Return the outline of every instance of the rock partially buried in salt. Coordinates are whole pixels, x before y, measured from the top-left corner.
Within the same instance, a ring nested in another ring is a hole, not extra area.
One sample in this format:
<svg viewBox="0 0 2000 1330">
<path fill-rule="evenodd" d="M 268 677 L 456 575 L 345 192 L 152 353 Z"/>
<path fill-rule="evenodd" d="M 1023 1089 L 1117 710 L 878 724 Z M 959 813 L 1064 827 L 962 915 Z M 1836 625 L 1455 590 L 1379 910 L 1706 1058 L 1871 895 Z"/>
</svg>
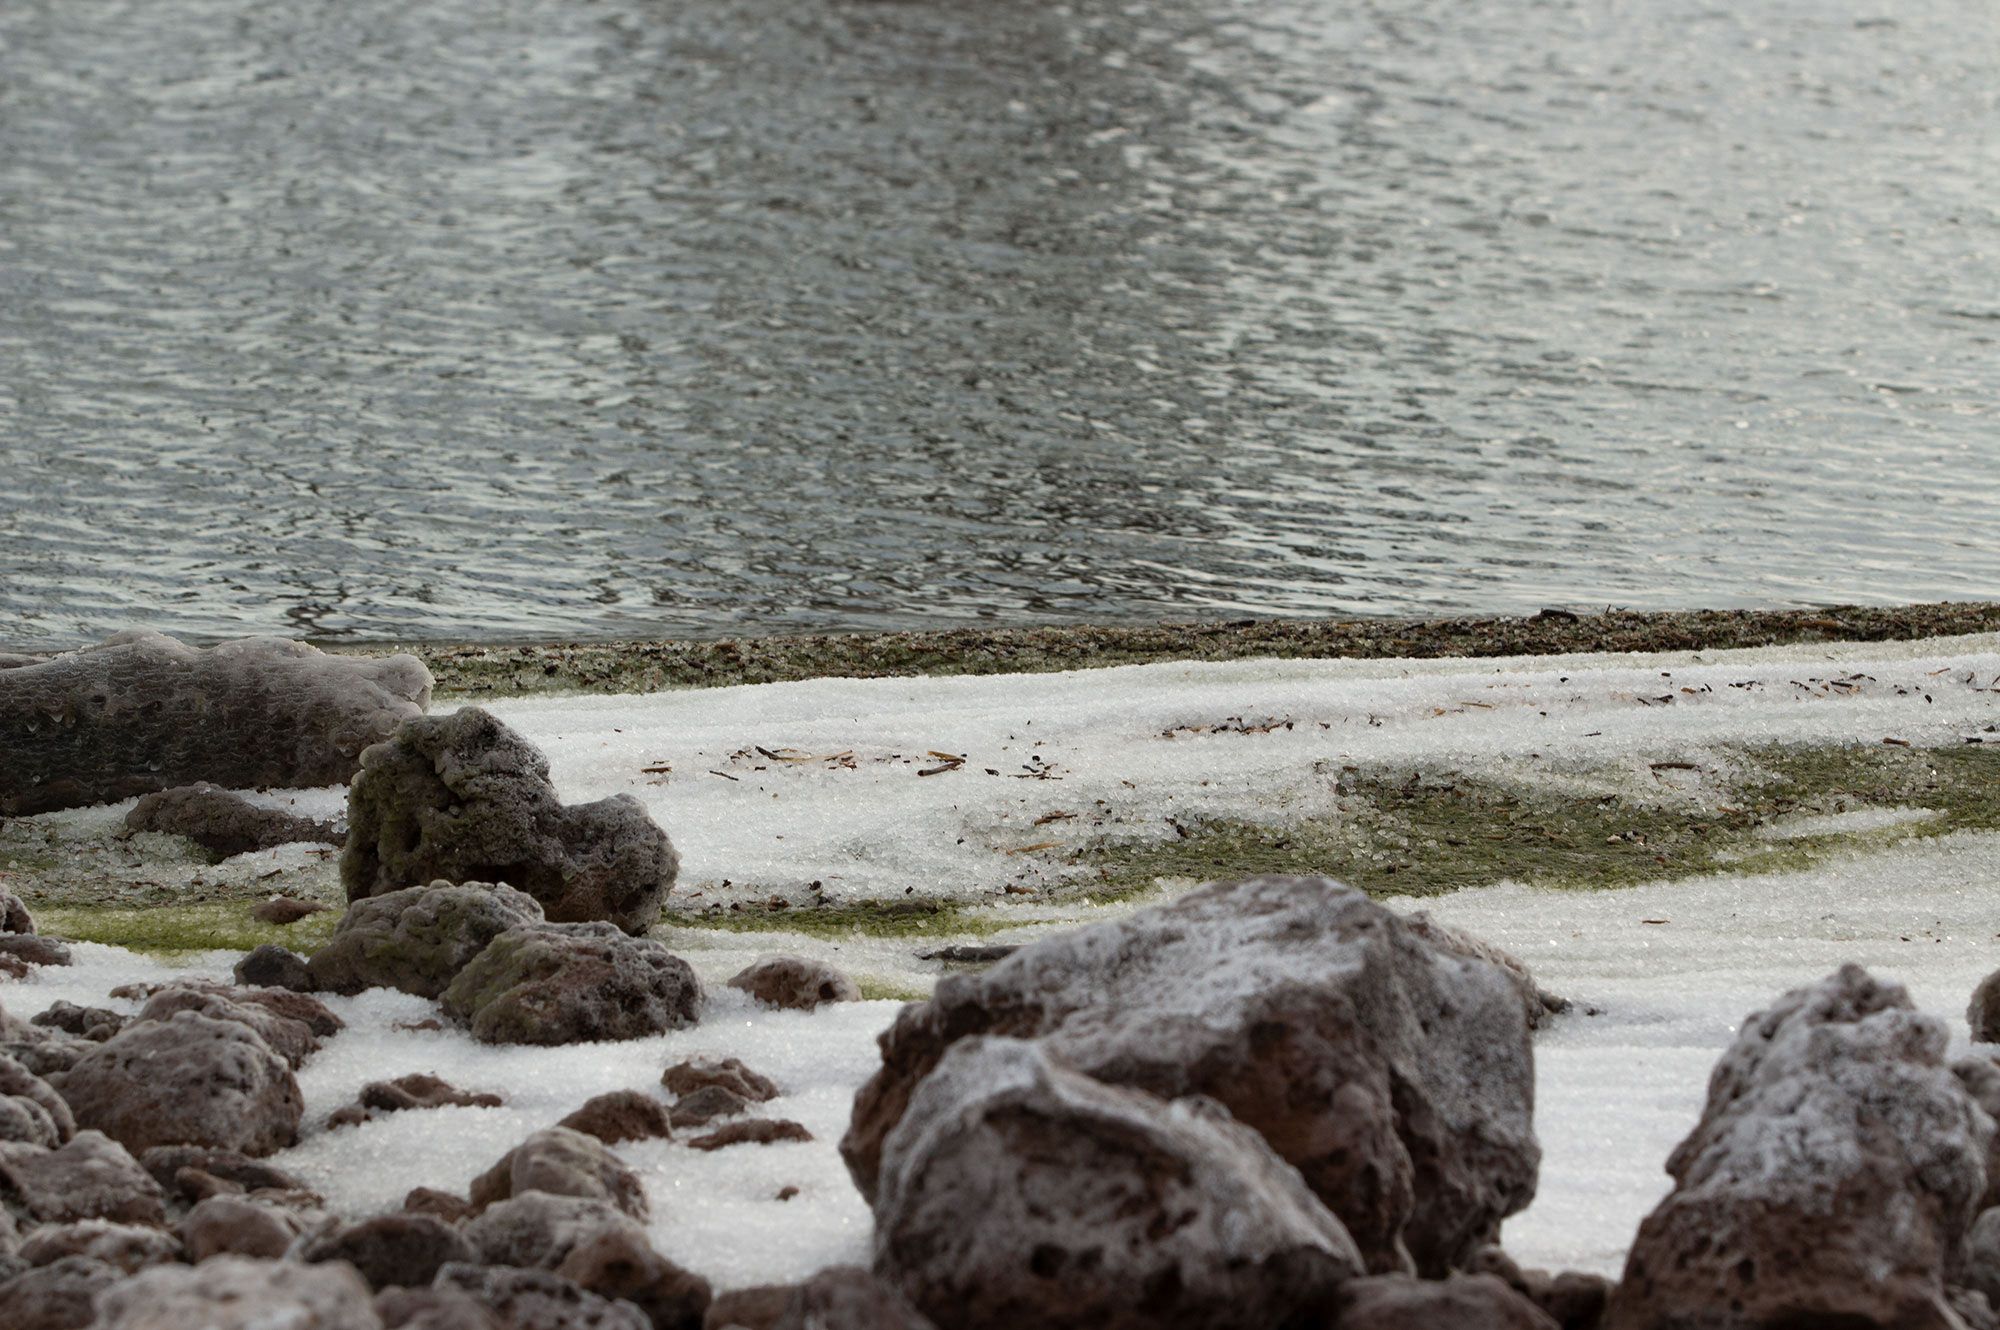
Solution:
<svg viewBox="0 0 2000 1330">
<path fill-rule="evenodd" d="M 180 1232 L 191 1262 L 200 1263 L 219 1256 L 234 1255 L 276 1260 L 284 1257 L 304 1228 L 301 1217 L 290 1208 L 240 1195 L 219 1194 L 205 1198 L 195 1204 L 181 1222 Z"/>
<path fill-rule="evenodd" d="M 610 923 L 521 926 L 499 935 L 457 975 L 440 999 L 445 1012 L 483 1042 L 546 1045 L 642 1038 L 695 1024 L 703 994 L 691 967 L 656 941 L 627 936 Z"/>
<path fill-rule="evenodd" d="M 1260 1137 L 1204 1097 L 1168 1103 L 1142 1092 L 1107 1085 L 1064 1067 L 1038 1042 L 982 1037 L 956 1043 L 921 1084 L 884 1146 L 875 1211 L 875 1271 L 929 1318 L 959 1330 L 1005 1330 L 1028 1325 L 1058 1330 L 1186 1330 L 1302 1324 L 1328 1306 L 1338 1285 L 1362 1273 L 1362 1256 L 1343 1227 Z"/>
<path fill-rule="evenodd" d="M 59 1000 L 31 1019 L 32 1025 L 60 1030 L 94 1042 L 102 1042 L 116 1034 L 129 1022 L 129 1018 L 107 1008 L 85 1007 Z"/>
<path fill-rule="evenodd" d="M 46 1224 L 103 1218 L 118 1223 L 156 1226 L 164 1222 L 164 1198 L 159 1186 L 119 1143 L 94 1130 L 82 1130 L 57 1150 L 24 1143 L 0 1144 L 0 1189 L 10 1194 L 10 1201 L 29 1216 Z"/>
<path fill-rule="evenodd" d="M 329 823 L 310 820 L 285 811 L 256 805 L 241 796 L 204 781 L 144 795 L 127 814 L 123 826 L 127 833 L 151 832 L 179 836 L 191 841 L 218 859 L 299 842 L 339 845 L 344 837 Z"/>
<path fill-rule="evenodd" d="M 413 1073 L 385 1082 L 372 1082 L 364 1085 L 355 1103 L 337 1111 L 329 1117 L 329 1127 L 356 1125 L 379 1114 L 454 1106 L 477 1107 L 500 1107 L 504 1102 L 500 1096 L 489 1093 L 461 1091 L 429 1073 Z"/>
<path fill-rule="evenodd" d="M 0 886 L 0 933 L 33 934 L 37 931 L 31 914 L 24 902 L 9 889 Z"/>
<path fill-rule="evenodd" d="M 143 1272 L 99 1295 L 94 1330 L 329 1330 L 382 1330 L 369 1290 L 354 1269 L 342 1264 L 311 1265 L 224 1255 L 195 1266 L 160 1266 Z"/>
<path fill-rule="evenodd" d="M 238 1191 L 282 1193 L 289 1197 L 312 1196 L 301 1179 L 263 1160 L 251 1158 L 237 1151 L 186 1145 L 152 1147 L 141 1154 L 139 1163 L 167 1194 L 185 1203 L 194 1203 L 214 1192 L 213 1182 Z M 183 1185 L 193 1174 L 207 1180 L 198 1191 Z"/>
<path fill-rule="evenodd" d="M 753 1119 L 732 1122 L 687 1142 L 692 1149 L 711 1151 L 739 1144 L 768 1144 L 784 1142 L 810 1142 L 815 1138 L 803 1125 L 794 1121 L 778 1119 Z"/>
<path fill-rule="evenodd" d="M 483 882 L 439 883 L 382 893 L 350 903 L 328 944 L 306 963 L 315 986 L 325 991 L 350 995 L 372 987 L 387 987 L 433 999 L 496 937 L 510 929 L 544 921 L 541 907 L 531 896 L 507 886 Z"/>
<path fill-rule="evenodd" d="M 728 980 L 728 986 L 748 993 L 760 1003 L 782 1009 L 811 1010 L 825 1003 L 860 1000 L 861 991 L 851 978 L 824 963 L 797 956 L 779 955 L 760 959 Z"/>
<path fill-rule="evenodd" d="M 432 1289 L 447 1296 L 455 1292 L 469 1294 L 476 1303 L 490 1310 L 508 1330 L 653 1330 L 644 1313 L 628 1302 L 603 1298 L 552 1272 L 497 1266 L 450 1265 L 440 1272 Z"/>
<path fill-rule="evenodd" d="M 80 1126 L 97 1128 L 134 1151 L 175 1144 L 216 1146 L 261 1157 L 294 1143 L 304 1106 L 298 1085 L 289 1067 L 249 1025 L 182 1010 L 166 1020 L 138 1022 L 103 1044 L 94 1045 L 53 1085 L 69 1104 Z"/>
<path fill-rule="evenodd" d="M 248 952 L 233 968 L 232 976 L 238 985 L 275 988 L 307 994 L 315 989 L 306 958 L 275 944 L 265 943 Z"/>
<path fill-rule="evenodd" d="M 483 710 L 467 708 L 448 715 L 412 720 L 387 742 L 369 750 L 350 789 L 348 838 L 341 862 L 341 879 L 351 901 L 437 880 L 504 882 L 537 898 L 551 922 L 609 921 L 634 934 L 654 925 L 678 870 L 678 856 L 667 837 L 630 795 L 618 795 L 585 805 L 564 806 L 549 781 L 547 760 L 533 745 Z"/>
<path fill-rule="evenodd" d="M 155 632 L 119 633 L 100 646 L 0 672 L 0 749 L 10 756 L 0 767 L 0 814 L 24 814 L 108 802 L 205 780 L 232 789 L 317 787 L 344 783 L 357 772 L 362 751 L 421 713 L 430 699 L 431 675 L 413 656 L 368 659 L 326 655 L 305 644 L 269 638 L 234 641 L 199 651 Z"/>
<path fill-rule="evenodd" d="M 669 1120 L 673 1127 L 682 1129 L 704 1125 L 718 1118 L 737 1116 L 749 1111 L 751 1104 L 740 1095 L 720 1085 L 706 1085 L 679 1099 L 670 1111 Z"/>
<path fill-rule="evenodd" d="M 250 914 L 258 921 L 282 927 L 290 925 L 329 908 L 321 903 L 283 896 L 274 896 L 254 906 Z"/>
<path fill-rule="evenodd" d="M 1540 1155 L 1533 1131 L 1533 1058 L 1525 1004 L 1514 978 L 1490 962 L 1429 943 L 1401 917 L 1341 883 L 1322 877 L 1261 877 L 1205 886 L 1166 906 L 1036 941 L 982 974 L 944 976 L 930 1001 L 907 1006 L 880 1040 L 884 1065 L 859 1093 L 842 1152 L 862 1194 L 872 1197 L 881 1147 L 914 1091 L 954 1040 L 982 1033 L 1035 1037 L 1056 1058 L 1088 1075 L 1169 1098 L 1208 1094 L 1265 1137 L 1345 1224 L 1375 1272 L 1447 1273 L 1533 1197 Z"/>
<path fill-rule="evenodd" d="M 479 1263 L 553 1270 L 579 1248 L 607 1233 L 625 1234 L 644 1244 L 644 1231 L 635 1220 L 605 1199 L 531 1191 L 497 1202 L 462 1227 Z"/>
<path fill-rule="evenodd" d="M 0 933 L 0 959 L 10 959 L 31 966 L 69 966 L 72 962 L 72 956 L 68 946 L 58 940 L 37 934 L 17 933 Z"/>
<path fill-rule="evenodd" d="M 94 1325 L 94 1301 L 101 1292 L 128 1278 L 128 1272 L 106 1262 L 83 1256 L 72 1256 L 26 1271 L 0 1284 L 0 1308 L 5 1308 L 7 1330 L 71 1330 Z"/>
<path fill-rule="evenodd" d="M 746 1101 L 765 1102 L 777 1097 L 779 1089 L 773 1081 L 748 1067 L 738 1059 L 701 1056 L 669 1066 L 662 1074 L 662 1086 L 682 1100 L 711 1085 L 727 1090 Z"/>
<path fill-rule="evenodd" d="M 1681 1326 L 1951 1326 L 1943 1279 L 1985 1186 L 1984 1162 L 1993 1127 L 1944 1063 L 1949 1037 L 1943 1023 L 1915 1012 L 1904 990 L 1851 965 L 1815 985 L 1791 991 L 1747 1021 L 1713 1072 L 1702 1119 L 1666 1162 L 1676 1187 L 1642 1224 L 1604 1321 L 1606 1330 L 1657 1330 Z"/>
<path fill-rule="evenodd" d="M 556 1268 L 554 1273 L 603 1298 L 627 1301 L 642 1311 L 656 1330 L 700 1330 L 713 1295 L 708 1281 L 663 1258 L 651 1248 L 637 1228 L 607 1228 L 574 1247 Z"/>
<path fill-rule="evenodd" d="M 667 1105 L 639 1091 L 619 1090 L 594 1097 L 556 1124 L 592 1136 L 606 1144 L 637 1140 L 670 1138 L 672 1131 Z"/>
<path fill-rule="evenodd" d="M 307 1263 L 342 1261 L 354 1266 L 371 1288 L 378 1290 L 393 1286 L 417 1287 L 429 1284 L 443 1265 L 477 1260 L 474 1244 L 454 1226 L 430 1215 L 400 1213 L 379 1216 L 327 1230 L 304 1241 L 296 1255 Z"/>
<path fill-rule="evenodd" d="M 469 1194 L 474 1209 L 483 1209 L 507 1198 L 534 1192 L 607 1201 L 635 1218 L 644 1219 L 648 1213 L 643 1188 L 637 1175 L 594 1138 L 561 1126 L 533 1133 L 472 1183 Z"/>
</svg>

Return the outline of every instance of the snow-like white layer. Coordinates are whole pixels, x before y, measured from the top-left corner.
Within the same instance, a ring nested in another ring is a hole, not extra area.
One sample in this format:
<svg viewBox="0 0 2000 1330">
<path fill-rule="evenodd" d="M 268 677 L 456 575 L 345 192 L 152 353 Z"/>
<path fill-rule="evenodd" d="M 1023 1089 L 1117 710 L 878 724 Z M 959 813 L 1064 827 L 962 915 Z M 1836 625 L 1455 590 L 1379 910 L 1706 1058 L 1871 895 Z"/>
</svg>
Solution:
<svg viewBox="0 0 2000 1330">
<path fill-rule="evenodd" d="M 1462 662 L 1248 662 L 974 679 L 841 681 L 657 695 L 496 703 L 492 709 L 550 752 L 566 799 L 632 791 L 668 826 L 685 858 L 682 882 L 823 880 L 831 895 L 980 894 L 1035 868 L 1007 848 L 1063 837 L 1067 822 L 1032 825 L 1043 813 L 1104 805 L 1136 828 L 1187 815 L 1260 816 L 1315 805 L 1340 762 L 1398 761 L 1504 770 L 1517 753 L 1590 768 L 1628 761 L 1635 780 L 1651 780 L 1649 762 L 1699 757 L 1705 745 L 1792 741 L 1956 743 L 1995 722 L 2000 640 L 1984 639 L 1648 657 Z M 1907 983 L 1922 1006 L 1955 1022 L 1976 982 L 2000 963 L 2000 835 L 1963 835 L 1863 853 L 1801 873 L 1721 877 L 1595 894 L 1503 886 L 1416 903 L 1521 955 L 1549 988 L 1599 1012 L 1566 1018 L 1538 1039 L 1538 1126 L 1545 1150 L 1540 1199 L 1506 1228 L 1509 1246 L 1525 1263 L 1616 1272 L 1633 1230 L 1667 1186 L 1661 1163 L 1698 1114 L 1709 1070 L 1744 1014 L 1852 959 Z M 660 1249 L 724 1287 L 797 1278 L 827 1263 L 867 1259 L 868 1217 L 835 1152 L 854 1090 L 875 1066 L 874 1036 L 894 1015 L 893 1003 L 857 1003 L 807 1015 L 758 1011 L 716 982 L 777 939 L 707 939 L 689 956 L 716 995 L 700 1028 L 655 1040 L 554 1050 L 483 1047 L 456 1033 L 396 1030 L 431 1013 L 430 1003 L 383 991 L 331 1002 L 351 1024 L 305 1070 L 306 1140 L 279 1158 L 355 1215 L 393 1205 L 414 1185 L 458 1189 L 525 1135 L 608 1088 L 656 1088 L 664 1065 L 701 1051 L 737 1056 L 775 1078 L 786 1092 L 767 1112 L 804 1122 L 816 1141 L 700 1153 L 658 1142 L 618 1148 L 646 1177 Z M 505 1096 L 506 1107 L 405 1113 L 334 1133 L 322 1124 L 366 1082 L 416 1070 Z M 58 998 L 98 1004 L 116 983 L 165 975 L 169 967 L 105 947 L 78 946 L 76 963 L 0 989 L 9 1012 L 28 1016 Z M 885 968 L 912 943 L 785 941 L 862 969 Z M 788 763 L 757 755 L 754 746 L 818 756 L 851 751 L 856 763 Z M 932 749 L 966 756 L 965 766 L 926 777 Z M 299 795 L 301 811 L 333 811 L 335 793 Z M 1053 778 L 1008 779 L 1034 758 Z M 196 969 L 220 975 L 234 957 L 215 956 Z M 1224 733 L 1176 730 L 1237 719 Z"/>
</svg>

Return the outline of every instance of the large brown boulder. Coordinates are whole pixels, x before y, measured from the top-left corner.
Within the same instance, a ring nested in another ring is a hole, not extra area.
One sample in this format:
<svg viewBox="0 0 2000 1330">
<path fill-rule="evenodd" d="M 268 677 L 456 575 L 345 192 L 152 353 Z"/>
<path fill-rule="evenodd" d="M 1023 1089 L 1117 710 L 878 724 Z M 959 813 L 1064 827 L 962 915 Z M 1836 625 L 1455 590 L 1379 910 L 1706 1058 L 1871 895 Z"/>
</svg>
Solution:
<svg viewBox="0 0 2000 1330">
<path fill-rule="evenodd" d="M 47 1224 L 99 1219 L 127 1224 L 156 1226 L 164 1222 L 164 1198 L 160 1187 L 118 1142 L 95 1130 L 82 1130 L 57 1150 L 29 1144 L 0 1144 L 0 1192 L 29 1217 Z"/>
<path fill-rule="evenodd" d="M 286 811 L 255 805 L 242 796 L 204 782 L 160 791 L 141 797 L 125 818 L 124 827 L 128 833 L 151 832 L 180 836 L 194 842 L 219 860 L 253 851 L 299 842 L 339 845 L 344 837 L 331 824 L 304 818 Z"/>
<path fill-rule="evenodd" d="M 1533 1064 L 1526 1005 L 1515 980 L 1491 962 L 1429 943 L 1402 918 L 1341 883 L 1322 877 L 1261 877 L 1203 887 L 1167 906 L 1037 941 L 980 974 L 945 976 L 930 1001 L 909 1006 L 880 1038 L 883 1066 L 859 1093 L 842 1152 L 862 1194 L 873 1197 L 884 1139 L 901 1118 L 910 1097 L 954 1041 L 983 1032 L 1038 1039 L 1060 1061 L 1100 1080 L 1169 1098 L 1209 1095 L 1265 1138 L 1348 1227 L 1373 1272 L 1447 1273 L 1534 1195 L 1540 1152 L 1533 1133 Z"/>
<path fill-rule="evenodd" d="M 1207 1098 L 1166 1103 L 1144 1092 L 1110 1086 L 1062 1066 L 1042 1042 L 983 1037 L 955 1044 L 920 1085 L 885 1144 L 875 1205 L 875 1271 L 929 1318 L 960 1330 L 1006 1330 L 1025 1325 L 1082 1330 L 1252 1330 L 1291 1324 L 1328 1305 L 1339 1284 L 1362 1273 L 1362 1256 L 1343 1227 L 1260 1137 Z"/>
<path fill-rule="evenodd" d="M 523 926 L 500 934 L 458 974 L 440 998 L 444 1011 L 483 1042 L 546 1045 L 642 1038 L 695 1024 L 703 992 L 690 966 L 657 941 L 631 937 L 608 923 Z"/>
<path fill-rule="evenodd" d="M 68 1071 L 51 1076 L 51 1082 L 69 1104 L 79 1126 L 99 1129 L 136 1153 L 161 1145 L 190 1144 L 236 1150 L 251 1156 L 267 1155 L 294 1143 L 303 1111 L 301 1092 L 290 1068 L 248 1024 L 183 1010 L 164 1020 L 138 1022 L 83 1055 Z"/>
<path fill-rule="evenodd" d="M 455 884 L 441 881 L 379 894 L 351 902 L 327 945 L 312 956 L 306 965 L 317 989 L 350 995 L 372 987 L 390 987 L 428 999 L 439 996 L 463 968 L 496 937 L 508 929 L 543 922 L 543 911 L 534 898 L 509 886 L 478 882 Z"/>
<path fill-rule="evenodd" d="M 369 1289 L 353 1269 L 340 1263 L 315 1265 L 224 1255 L 195 1266 L 158 1266 L 125 1281 L 99 1295 L 96 1330 L 341 1330 L 382 1330 Z"/>
<path fill-rule="evenodd" d="M 154 632 L 130 632 L 38 664 L 0 671 L 0 753 L 0 814 L 25 814 L 113 801 L 204 780 L 229 788 L 316 787 L 345 783 L 358 769 L 363 750 L 385 738 L 428 705 L 432 678 L 419 660 L 402 655 L 379 659 L 327 655 L 303 643 L 256 637 L 198 650 Z"/>
<path fill-rule="evenodd" d="M 535 896 L 552 922 L 608 921 L 637 934 L 654 924 L 678 870 L 678 856 L 665 834 L 630 795 L 617 795 L 590 804 L 564 806 L 549 781 L 547 760 L 532 744 L 482 709 L 466 708 L 450 714 L 413 720 L 362 756 L 362 769 L 350 788 L 348 837 L 341 861 L 341 877 L 350 901 L 429 882 L 503 882 Z"/>
<path fill-rule="evenodd" d="M 1607 1330 L 1665 1330 L 1669 1327 L 1838 1326 L 1853 1329 L 1955 1325 L 1946 1308 L 1944 1278 L 1985 1187 L 1984 1160 L 1994 1125 L 1974 1104 L 1944 1061 L 1949 1037 L 1943 1023 L 1916 1012 L 1903 989 L 1849 965 L 1820 983 L 1793 991 L 1747 1021 L 1711 1076 L 1704 1116 L 1666 1162 L 1676 1187 L 1642 1224 L 1604 1322 Z"/>
</svg>

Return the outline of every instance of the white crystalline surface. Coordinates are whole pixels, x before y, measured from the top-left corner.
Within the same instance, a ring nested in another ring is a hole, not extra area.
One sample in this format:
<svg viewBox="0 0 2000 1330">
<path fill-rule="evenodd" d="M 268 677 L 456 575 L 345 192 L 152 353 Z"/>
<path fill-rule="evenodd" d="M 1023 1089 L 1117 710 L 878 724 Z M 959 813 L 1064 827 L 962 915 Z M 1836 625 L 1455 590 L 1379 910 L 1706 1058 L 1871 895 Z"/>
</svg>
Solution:
<svg viewBox="0 0 2000 1330">
<path fill-rule="evenodd" d="M 1699 759 L 1707 746 L 1786 741 L 1957 744 L 2000 719 L 2000 640 L 1980 639 L 1669 656 L 1458 662 L 1251 662 L 953 680 L 839 681 L 629 697 L 507 702 L 491 708 L 551 753 L 558 790 L 571 801 L 627 790 L 644 800 L 684 853 L 683 883 L 823 881 L 833 896 L 987 896 L 1034 865 L 1004 849 L 1064 837 L 1068 822 L 1032 825 L 1044 813 L 1107 801 L 1137 829 L 1172 815 L 1272 817 L 1318 804 L 1337 764 L 1394 761 L 1505 772 L 1514 753 L 1583 766 Z M 1711 1067 L 1744 1016 L 1851 959 L 1899 981 L 1964 1039 L 1963 1009 L 1973 985 L 2000 964 L 2000 835 L 1963 834 L 1887 848 L 1863 837 L 1848 856 L 1802 872 L 1714 877 L 1597 893 L 1501 886 L 1413 902 L 1512 951 L 1581 1009 L 1538 1037 L 1538 1131 L 1546 1152 L 1537 1204 L 1507 1225 L 1507 1246 L 1525 1264 L 1616 1273 L 1636 1224 L 1666 1190 L 1663 1160 L 1696 1119 Z M 699 1028 L 658 1039 L 550 1050 L 483 1047 L 458 1034 L 394 1029 L 436 1013 L 430 1003 L 385 991 L 329 1001 L 351 1025 L 304 1069 L 305 1141 L 278 1158 L 352 1215 L 394 1206 L 413 1185 L 458 1189 L 524 1136 L 609 1088 L 657 1089 L 665 1065 L 700 1052 L 738 1056 L 784 1088 L 765 1113 L 804 1122 L 816 1141 L 700 1152 L 661 1142 L 617 1147 L 646 1180 L 660 1250 L 724 1288 L 798 1278 L 830 1262 L 867 1260 L 870 1221 L 835 1152 L 854 1091 L 876 1064 L 874 1037 L 894 1016 L 894 1003 L 856 1003 L 804 1014 L 759 1011 L 719 982 L 756 953 L 805 949 L 861 971 L 918 974 L 916 941 L 706 936 L 688 954 L 714 996 Z M 322 1124 L 366 1082 L 417 1070 L 505 1097 L 506 1107 L 409 1112 L 334 1133 Z M 76 965 L 0 987 L 7 1011 L 26 1017 L 58 998 L 98 1004 L 117 982 L 165 977 L 171 967 L 110 948 L 78 945 Z M 754 753 L 756 745 L 784 755 L 855 754 L 856 765 L 780 762 Z M 933 750 L 966 756 L 964 767 L 923 778 Z M 1236 729 L 1161 738 L 1164 731 L 1234 719 Z M 1025 764 L 1051 766 L 1059 779 L 1007 779 Z M 215 955 L 196 968 L 221 976 L 235 957 Z"/>
</svg>

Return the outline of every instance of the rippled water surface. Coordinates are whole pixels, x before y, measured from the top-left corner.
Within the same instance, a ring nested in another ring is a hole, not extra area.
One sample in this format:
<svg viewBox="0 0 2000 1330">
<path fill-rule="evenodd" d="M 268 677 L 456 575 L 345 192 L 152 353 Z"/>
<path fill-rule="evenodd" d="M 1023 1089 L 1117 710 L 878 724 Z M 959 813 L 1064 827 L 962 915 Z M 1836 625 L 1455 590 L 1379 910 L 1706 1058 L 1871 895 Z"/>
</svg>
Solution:
<svg viewBox="0 0 2000 1330">
<path fill-rule="evenodd" d="M 136 622 L 206 637 L 242 631 L 501 638 L 1300 613 L 1882 601 L 2000 596 L 2000 7 L 1987 0 L 1143 0 L 912 0 L 7 0 L 0 33 L 0 643 L 66 643 Z"/>
</svg>

